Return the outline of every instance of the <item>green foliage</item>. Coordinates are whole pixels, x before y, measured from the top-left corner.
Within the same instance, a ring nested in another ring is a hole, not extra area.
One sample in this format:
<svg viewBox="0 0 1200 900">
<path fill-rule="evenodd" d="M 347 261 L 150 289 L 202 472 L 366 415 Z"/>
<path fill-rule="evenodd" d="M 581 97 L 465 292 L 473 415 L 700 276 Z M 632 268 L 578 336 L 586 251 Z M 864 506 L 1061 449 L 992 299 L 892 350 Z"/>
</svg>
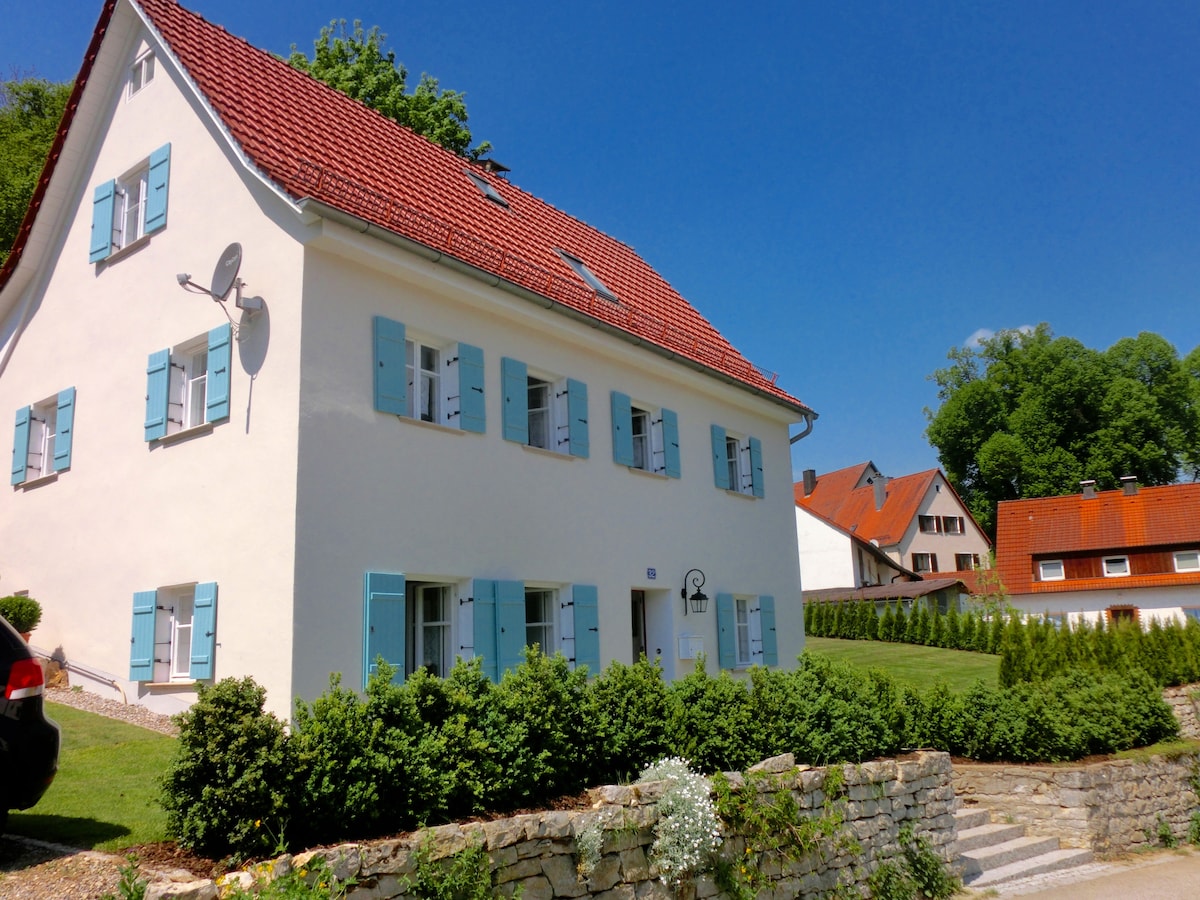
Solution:
<svg viewBox="0 0 1200 900">
<path fill-rule="evenodd" d="M 875 900 L 917 900 L 917 889 L 910 875 L 897 863 L 889 861 L 881 864 L 868 877 L 867 883 L 870 899 Z"/>
<path fill-rule="evenodd" d="M 1134 474 L 1145 485 L 1171 484 L 1184 472 L 1194 474 L 1200 461 L 1200 396 L 1194 371 L 1161 336 L 1146 332 L 1117 342 L 1106 351 L 1091 350 L 1072 338 L 1054 337 L 1045 323 L 1030 331 L 1002 331 L 973 348 L 957 348 L 949 352 L 950 365 L 933 373 L 941 404 L 935 412 L 927 410 L 929 441 L 938 451 L 942 467 L 981 526 L 994 535 L 996 505 L 999 501 L 1073 493 L 1082 478 L 1094 478 L 1101 489 L 1117 488 L 1121 475 Z"/>
<path fill-rule="evenodd" d="M 695 671 L 671 686 L 672 700 L 668 730 L 670 742 L 676 755 L 688 759 L 703 771 L 727 771 L 744 769 L 761 759 L 762 724 L 756 717 L 747 685 L 723 671 L 715 678 L 707 675 L 704 658 L 699 658 Z"/>
<path fill-rule="evenodd" d="M 404 881 L 403 893 L 427 900 L 488 900 L 495 895 L 489 856 L 482 844 L 474 843 L 455 854 L 438 859 L 433 858 L 434 843 L 432 834 L 427 832 L 412 858 L 416 871 Z"/>
<path fill-rule="evenodd" d="M 424 72 L 412 93 L 407 90 L 407 69 L 397 61 L 393 50 L 383 50 L 386 38 L 377 25 L 365 32 L 360 21 L 356 20 L 351 31 L 347 31 L 345 19 L 334 19 L 314 42 L 314 54 L 311 60 L 293 46 L 287 63 L 291 66 L 310 75 L 461 156 L 477 160 L 491 150 L 491 145 L 485 142 L 473 148 L 464 95 L 457 91 L 441 89 L 437 79 Z"/>
<path fill-rule="evenodd" d="M 584 701 L 584 720 L 590 724 L 598 752 L 591 754 L 593 761 L 591 783 L 610 783 L 627 780 L 655 760 L 670 754 L 670 746 L 667 729 L 671 706 L 671 694 L 657 659 L 652 663 L 643 656 L 636 664 L 627 666 L 615 661 L 596 679 L 589 684 Z"/>
<path fill-rule="evenodd" d="M 1160 813 L 1157 818 L 1157 835 L 1158 841 L 1164 848 L 1173 849 L 1177 847 L 1179 842 L 1166 818 Z"/>
<path fill-rule="evenodd" d="M 119 867 L 120 876 L 117 895 L 110 892 L 102 896 L 101 900 L 144 900 L 149 882 L 141 875 L 136 856 L 130 854 L 125 865 Z"/>
<path fill-rule="evenodd" d="M 25 634 L 33 631 L 40 622 L 42 615 L 41 605 L 31 597 L 11 595 L 0 598 L 0 615 L 10 623 L 16 631 Z"/>
<path fill-rule="evenodd" d="M 39 78 L 13 79 L 0 85 L 0 266 L 5 262 L 13 245 L 43 168 L 72 88 L 71 83 L 54 83 Z"/>
<path fill-rule="evenodd" d="M 910 877 L 916 888 L 917 896 L 931 900 L 945 900 L 958 892 L 962 884 L 941 858 L 932 849 L 927 839 L 923 836 L 914 836 L 911 829 L 906 826 L 902 828 L 899 836 L 904 859 Z"/>
<path fill-rule="evenodd" d="M 262 822 L 286 824 L 293 808 L 292 777 L 296 762 L 282 723 L 264 711 L 265 690 L 248 677 L 241 680 L 229 678 L 212 685 L 199 685 L 197 701 L 176 719 L 180 729 L 177 754 L 163 780 L 163 805 L 167 814 L 167 832 L 185 847 L 217 858 L 232 851 L 249 856 L 275 850 L 271 837 L 260 827 Z"/>
<path fill-rule="evenodd" d="M 1194 810 L 1189 818 L 1189 822 L 1187 838 L 1188 843 L 1194 846 L 1200 846 L 1200 810 Z"/>
<path fill-rule="evenodd" d="M 305 867 L 289 869 L 278 875 L 266 870 L 257 878 L 249 892 L 237 884 L 220 895 L 227 900 L 343 900 L 357 881 L 352 878 L 344 882 L 337 879 L 327 862 L 318 858 Z"/>
</svg>

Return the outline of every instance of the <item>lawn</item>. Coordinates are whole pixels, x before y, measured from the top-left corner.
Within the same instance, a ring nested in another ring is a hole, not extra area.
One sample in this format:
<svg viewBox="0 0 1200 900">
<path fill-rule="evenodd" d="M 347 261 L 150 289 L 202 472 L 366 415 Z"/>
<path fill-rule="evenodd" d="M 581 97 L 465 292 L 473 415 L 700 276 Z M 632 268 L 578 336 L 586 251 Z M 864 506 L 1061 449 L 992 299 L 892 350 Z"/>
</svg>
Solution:
<svg viewBox="0 0 1200 900">
<path fill-rule="evenodd" d="M 165 813 L 157 803 L 159 779 L 165 772 L 176 747 L 176 739 L 74 708 L 47 702 L 47 715 L 61 727 L 62 735 L 58 775 L 44 797 L 31 810 L 10 812 L 7 832 L 78 847 L 114 851 L 134 845 L 165 840 Z"/>
<path fill-rule="evenodd" d="M 955 692 L 964 691 L 980 678 L 992 686 L 998 683 L 999 656 L 900 643 L 805 637 L 805 647 L 808 651 L 865 668 L 883 668 L 898 681 L 924 689 L 939 680 L 945 681 Z"/>
</svg>

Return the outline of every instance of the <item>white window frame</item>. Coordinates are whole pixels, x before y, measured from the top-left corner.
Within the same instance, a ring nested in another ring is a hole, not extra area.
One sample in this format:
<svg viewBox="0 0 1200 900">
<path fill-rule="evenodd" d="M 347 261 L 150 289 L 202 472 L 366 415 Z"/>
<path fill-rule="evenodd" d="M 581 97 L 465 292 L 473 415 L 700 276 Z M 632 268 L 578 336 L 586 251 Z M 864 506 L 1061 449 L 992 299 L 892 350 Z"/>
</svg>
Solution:
<svg viewBox="0 0 1200 900">
<path fill-rule="evenodd" d="M 920 574 L 925 573 L 933 574 L 937 571 L 934 567 L 934 553 L 923 551 L 914 551 L 912 554 L 912 563 L 913 571 Z M 922 558 L 927 566 L 923 568 L 918 565 L 918 558 Z"/>
<path fill-rule="evenodd" d="M 1044 582 L 1049 581 L 1060 581 L 1065 580 L 1065 565 L 1062 559 L 1056 559 L 1054 560 L 1043 560 L 1038 562 L 1039 570 L 1039 580 Z"/>
<path fill-rule="evenodd" d="M 136 243 L 145 237 L 145 213 L 149 187 L 149 161 L 148 159 L 116 180 L 114 191 L 112 233 L 110 256 Z"/>
<path fill-rule="evenodd" d="M 197 428 L 207 424 L 207 408 L 208 338 L 206 334 L 171 348 L 170 354 L 167 436 Z"/>
<path fill-rule="evenodd" d="M 919 532 L 923 534 L 940 534 L 942 531 L 942 523 L 940 518 L 935 515 L 918 515 Z"/>
<path fill-rule="evenodd" d="M 151 83 L 154 78 L 156 67 L 155 53 L 148 49 L 138 55 L 130 67 L 129 74 L 127 98 L 131 98 Z"/>
<path fill-rule="evenodd" d="M 1191 573 L 1200 572 L 1200 550 L 1189 550 L 1175 551 L 1173 555 L 1175 573 Z"/>
<path fill-rule="evenodd" d="M 446 678 L 454 664 L 455 607 L 453 601 L 457 594 L 457 586 L 453 583 L 413 581 L 407 583 L 408 603 L 408 646 L 406 654 L 406 675 L 411 675 L 417 668 L 429 666 L 426 651 L 430 638 L 436 636 L 440 658 L 440 670 L 432 673 L 438 677 Z M 440 605 L 440 618 L 429 620 L 426 615 L 425 599 L 435 593 L 441 595 L 434 601 Z"/>
<path fill-rule="evenodd" d="M 27 483 L 54 474 L 54 449 L 57 430 L 57 419 L 58 399 L 56 395 L 31 405 L 27 457 L 26 455 L 26 477 L 22 483 Z"/>
<path fill-rule="evenodd" d="M 1102 558 L 1102 570 L 1105 577 L 1128 577 L 1131 573 L 1131 569 L 1130 558 L 1126 555 L 1121 555 L 1117 556 L 1110 556 Z M 1119 564 L 1111 568 L 1110 564 Z"/>
<path fill-rule="evenodd" d="M 666 471 L 666 463 L 663 433 L 663 416 L 660 408 L 639 404 L 635 400 L 631 406 L 631 431 L 634 463 L 631 468 L 654 473 L 662 473 Z"/>
<path fill-rule="evenodd" d="M 965 521 L 963 517 L 957 516 L 942 516 L 941 521 L 942 533 L 948 535 L 960 535 L 964 534 L 965 528 Z"/>
<path fill-rule="evenodd" d="M 753 474 L 751 461 L 749 436 L 725 430 L 725 463 L 731 492 L 747 495 L 753 495 Z"/>
<path fill-rule="evenodd" d="M 154 661 L 153 683 L 187 682 L 194 681 L 190 673 L 196 583 L 162 588 L 157 589 L 155 620 Z"/>
<path fill-rule="evenodd" d="M 406 363 L 407 398 L 410 417 L 416 420 L 436 424 L 444 424 L 443 411 L 446 405 L 446 392 L 444 386 L 443 360 L 446 349 L 431 342 L 417 338 L 409 338 L 405 340 Z M 428 366 L 432 359 L 432 369 Z"/>
<path fill-rule="evenodd" d="M 760 603 L 757 595 L 734 595 L 735 651 L 735 668 L 746 668 L 756 664 L 761 664 L 763 657 L 763 647 Z"/>
<path fill-rule="evenodd" d="M 557 588 L 541 585 L 525 584 L 525 646 L 530 647 L 537 644 L 542 655 L 552 656 L 558 648 L 556 643 L 558 631 L 559 592 Z M 541 610 L 535 609 L 531 604 L 541 604 Z"/>
<path fill-rule="evenodd" d="M 961 571 L 972 571 L 981 568 L 981 558 L 980 554 L 974 553 L 955 553 L 955 560 L 956 570 Z M 963 557 L 968 558 L 970 565 L 965 568 L 959 567 L 959 562 L 961 562 Z"/>
</svg>

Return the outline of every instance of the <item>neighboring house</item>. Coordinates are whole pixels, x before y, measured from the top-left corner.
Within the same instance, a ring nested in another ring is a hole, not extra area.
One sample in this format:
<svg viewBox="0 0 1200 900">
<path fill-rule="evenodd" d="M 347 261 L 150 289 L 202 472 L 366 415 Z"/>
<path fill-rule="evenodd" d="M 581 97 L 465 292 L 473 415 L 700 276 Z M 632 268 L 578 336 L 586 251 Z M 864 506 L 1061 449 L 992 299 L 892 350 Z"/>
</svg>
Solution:
<svg viewBox="0 0 1200 900">
<path fill-rule="evenodd" d="M 996 568 L 1014 606 L 1030 614 L 1046 614 L 1057 620 L 1077 617 L 1140 620 L 1200 617 L 1200 483 L 1140 488 L 1134 479 L 1126 478 L 1122 490 L 1096 491 L 1093 482 L 1084 482 L 1081 494 L 1000 502 L 997 511 Z"/>
<path fill-rule="evenodd" d="M 458 656 L 477 657 L 496 679 L 533 643 L 592 670 L 647 654 L 673 679 L 692 671 L 699 653 L 723 668 L 795 664 L 804 639 L 790 472 L 789 426 L 811 427 L 815 414 L 739 353 L 631 248 L 336 92 L 169 0 L 111 0 L 104 5 L 47 167 L 0 280 L 0 408 L 14 410 L 12 488 L 0 498 L 0 574 L 5 592 L 28 590 L 46 609 L 34 642 L 67 661 L 73 682 L 172 712 L 193 701 L 197 683 L 250 674 L 268 689 L 269 707 L 286 716 L 294 696 L 316 697 L 335 671 L 357 688 L 381 656 L 406 674 L 422 664 L 443 675 Z M 233 285 L 224 303 L 194 292 L 217 260 L 214 282 Z"/>
<path fill-rule="evenodd" d="M 794 485 L 800 558 L 805 588 L 847 586 L 843 575 L 848 559 L 808 544 L 820 519 L 880 549 L 896 566 L 926 578 L 939 574 L 963 574 L 968 585 L 973 584 L 972 572 L 987 564 L 990 542 L 940 470 L 935 469 L 896 478 L 887 478 L 870 461 L 818 476 L 813 470 L 805 470 L 802 481 Z M 818 518 L 801 518 L 801 510 Z"/>
</svg>

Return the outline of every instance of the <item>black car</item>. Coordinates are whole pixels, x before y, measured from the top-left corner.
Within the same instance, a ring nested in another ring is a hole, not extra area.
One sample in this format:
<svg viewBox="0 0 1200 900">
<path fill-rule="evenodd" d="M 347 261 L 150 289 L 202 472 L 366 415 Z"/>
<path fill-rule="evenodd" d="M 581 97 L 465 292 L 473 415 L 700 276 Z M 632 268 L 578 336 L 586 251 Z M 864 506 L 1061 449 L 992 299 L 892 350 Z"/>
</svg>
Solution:
<svg viewBox="0 0 1200 900">
<path fill-rule="evenodd" d="M 0 712 L 0 832 L 6 823 L 9 809 L 28 809 L 39 800 L 54 779 L 57 769 L 60 738 L 58 726 L 44 715 L 45 680 L 41 665 L 31 652 L 26 642 L 4 618 L 0 617 Z"/>
</svg>

